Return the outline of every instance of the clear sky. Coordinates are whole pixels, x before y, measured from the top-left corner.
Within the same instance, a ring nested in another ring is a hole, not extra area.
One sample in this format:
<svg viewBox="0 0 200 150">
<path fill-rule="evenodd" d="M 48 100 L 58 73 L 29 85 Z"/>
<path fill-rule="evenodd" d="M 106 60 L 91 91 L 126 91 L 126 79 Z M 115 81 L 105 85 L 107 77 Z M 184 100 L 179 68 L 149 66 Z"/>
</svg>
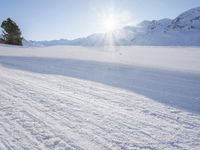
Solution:
<svg viewBox="0 0 200 150">
<path fill-rule="evenodd" d="M 89 34 L 103 32 L 110 28 L 120 28 L 127 25 L 136 24 L 143 20 L 150 20 L 166 18 L 174 18 L 184 11 L 185 11 L 191 8 L 200 6 L 200 0 L 0 0 L 0 20 L 1 22 L 8 17 L 12 19 L 17 22 L 20 27 L 25 38 L 31 40 L 50 40 L 63 38 L 68 39 L 72 39 L 89 35 Z"/>
</svg>

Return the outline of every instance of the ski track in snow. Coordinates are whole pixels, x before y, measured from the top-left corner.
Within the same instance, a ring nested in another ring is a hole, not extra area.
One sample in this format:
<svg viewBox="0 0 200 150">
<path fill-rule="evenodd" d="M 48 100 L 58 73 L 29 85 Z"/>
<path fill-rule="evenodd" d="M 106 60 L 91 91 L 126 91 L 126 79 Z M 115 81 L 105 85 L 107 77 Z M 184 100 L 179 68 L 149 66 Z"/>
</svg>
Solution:
<svg viewBox="0 0 200 150">
<path fill-rule="evenodd" d="M 200 147 L 200 114 L 179 109 L 162 103 L 157 102 L 150 98 L 135 93 L 131 91 L 91 81 L 66 76 L 51 74 L 44 74 L 12 68 L 0 64 L 0 150 L 9 149 L 13 150 L 30 149 L 55 149 L 59 150 L 66 149 L 83 149 L 92 150 L 97 149 L 101 150 L 118 149 L 148 149 L 152 150 L 167 149 L 179 150 L 183 149 L 198 150 Z M 191 87 L 196 85 L 195 80 L 187 81 Z M 177 86 L 185 87 L 177 82 Z M 175 84 L 178 79 L 173 78 Z M 11 63 L 12 65 L 16 65 L 15 62 Z M 150 83 L 153 78 L 149 78 Z M 165 84 L 171 84 L 171 82 Z"/>
<path fill-rule="evenodd" d="M 180 149 L 195 147 L 197 149 L 200 145 L 200 117 L 193 114 L 184 112 L 152 101 L 152 100 L 130 92 L 96 83 L 72 78 L 48 75 L 32 74 L 23 71 L 13 70 L 1 67 L 0 84 L 1 84 L 0 95 L 0 134 L 1 148 L 5 147 L 9 149 L 88 149 L 154 149 L 163 149 L 167 148 Z"/>
</svg>

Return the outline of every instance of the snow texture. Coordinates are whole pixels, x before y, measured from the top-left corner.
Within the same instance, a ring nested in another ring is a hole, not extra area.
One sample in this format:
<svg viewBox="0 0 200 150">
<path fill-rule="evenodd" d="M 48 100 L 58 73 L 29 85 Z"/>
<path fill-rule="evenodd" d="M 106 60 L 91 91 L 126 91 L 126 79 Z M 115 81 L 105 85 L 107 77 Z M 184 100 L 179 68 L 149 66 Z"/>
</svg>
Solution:
<svg viewBox="0 0 200 150">
<path fill-rule="evenodd" d="M 77 47 L 69 47 L 63 46 L 40 48 L 24 48 L 9 46 L 0 46 L 0 150 L 14 149 L 15 150 L 28 149 L 37 150 L 54 149 L 58 150 L 67 149 L 105 150 L 114 149 L 144 149 L 157 150 L 161 149 L 186 150 L 198 150 L 200 146 L 200 54 L 199 48 L 169 47 L 118 47 L 114 50 Z"/>
</svg>

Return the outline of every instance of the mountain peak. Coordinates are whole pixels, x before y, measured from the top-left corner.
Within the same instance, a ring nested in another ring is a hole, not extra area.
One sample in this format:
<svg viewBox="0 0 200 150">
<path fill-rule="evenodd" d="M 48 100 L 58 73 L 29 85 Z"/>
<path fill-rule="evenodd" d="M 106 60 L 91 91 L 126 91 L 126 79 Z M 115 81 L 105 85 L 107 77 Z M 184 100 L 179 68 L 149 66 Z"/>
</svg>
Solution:
<svg viewBox="0 0 200 150">
<path fill-rule="evenodd" d="M 184 30 L 199 30 L 200 28 L 200 7 L 196 7 L 196 8 L 191 9 L 181 14 L 172 21 L 172 23 L 171 28 L 175 29 Z"/>
<path fill-rule="evenodd" d="M 184 12 L 174 19 L 173 20 L 166 18 L 160 20 L 144 21 L 135 26 L 127 26 L 123 28 L 112 33 L 112 36 L 109 36 L 109 38 L 112 38 L 112 43 L 115 45 L 172 45 L 180 45 L 195 46 L 200 45 L 200 7 L 197 7 Z M 46 41 L 39 42 L 39 44 L 50 45 L 63 45 L 96 46 L 103 46 L 109 44 L 108 37 L 105 33 L 96 34 L 98 33 L 86 37 L 73 40 L 68 40 Z"/>
</svg>

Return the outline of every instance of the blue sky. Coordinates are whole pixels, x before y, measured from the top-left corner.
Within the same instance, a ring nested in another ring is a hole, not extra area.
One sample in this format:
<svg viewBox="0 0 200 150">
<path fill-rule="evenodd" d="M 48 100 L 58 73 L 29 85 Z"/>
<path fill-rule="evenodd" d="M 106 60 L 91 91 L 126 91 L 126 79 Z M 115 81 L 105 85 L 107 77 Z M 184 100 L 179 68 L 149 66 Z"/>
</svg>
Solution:
<svg viewBox="0 0 200 150">
<path fill-rule="evenodd" d="M 89 34 L 94 33 L 105 32 L 105 20 L 109 20 L 109 18 L 105 18 L 110 14 L 114 14 L 117 21 L 117 28 L 119 28 L 127 25 L 136 24 L 143 20 L 149 20 L 167 18 L 174 18 L 182 12 L 194 7 L 200 6 L 200 0 L 0 0 L 0 20 L 1 22 L 8 17 L 9 17 L 16 21 L 20 27 L 25 38 L 31 40 L 48 40 L 64 38 L 68 39 L 72 39 L 89 35 Z"/>
</svg>

